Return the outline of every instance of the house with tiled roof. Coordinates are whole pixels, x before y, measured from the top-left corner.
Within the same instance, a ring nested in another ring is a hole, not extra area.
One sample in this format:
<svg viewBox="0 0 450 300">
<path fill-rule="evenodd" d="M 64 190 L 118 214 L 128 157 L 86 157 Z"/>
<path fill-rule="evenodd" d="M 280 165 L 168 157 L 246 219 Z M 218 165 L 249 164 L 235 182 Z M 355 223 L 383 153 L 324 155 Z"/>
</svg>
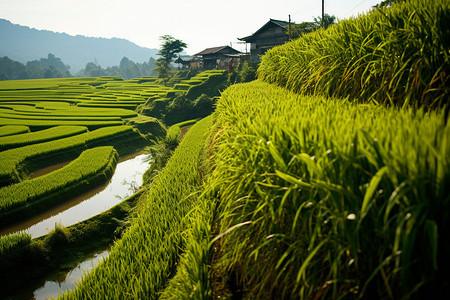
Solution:
<svg viewBox="0 0 450 300">
<path fill-rule="evenodd" d="M 232 60 L 234 56 L 241 54 L 241 52 L 229 46 L 221 46 L 219 47 L 208 48 L 196 54 L 195 53 L 195 57 L 200 57 L 203 63 L 203 69 L 214 69 L 223 64 L 224 62 Z"/>
<path fill-rule="evenodd" d="M 239 40 L 244 41 L 251 44 L 250 47 L 250 62 L 259 62 L 260 58 L 266 51 L 275 46 L 283 44 L 289 40 L 287 33 L 289 22 L 271 19 L 270 20 L 250 36 L 239 38 Z"/>
</svg>

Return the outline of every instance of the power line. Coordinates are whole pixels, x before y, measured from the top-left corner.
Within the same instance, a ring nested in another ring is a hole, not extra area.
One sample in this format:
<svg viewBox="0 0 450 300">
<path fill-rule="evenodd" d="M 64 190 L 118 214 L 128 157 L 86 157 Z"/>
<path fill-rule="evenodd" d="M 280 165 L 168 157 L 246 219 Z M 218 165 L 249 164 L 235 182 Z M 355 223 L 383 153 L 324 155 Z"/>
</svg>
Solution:
<svg viewBox="0 0 450 300">
<path fill-rule="evenodd" d="M 346 16 L 362 4 L 368 0 L 364 0 L 362 1 L 354 7 L 349 11 L 348 12 L 343 15 Z"/>
</svg>

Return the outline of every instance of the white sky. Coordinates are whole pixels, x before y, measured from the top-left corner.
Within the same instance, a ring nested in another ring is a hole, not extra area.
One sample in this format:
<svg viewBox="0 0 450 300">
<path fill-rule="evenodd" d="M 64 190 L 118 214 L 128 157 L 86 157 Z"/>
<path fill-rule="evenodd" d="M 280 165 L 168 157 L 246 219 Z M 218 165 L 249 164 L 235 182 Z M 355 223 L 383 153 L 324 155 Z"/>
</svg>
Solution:
<svg viewBox="0 0 450 300">
<path fill-rule="evenodd" d="M 0 18 L 7 19 L 13 23 L 28 26 L 32 28 L 63 32 L 73 35 L 80 35 L 109 38 L 114 37 L 127 39 L 141 46 L 152 48 L 159 48 L 160 44 L 159 36 L 169 34 L 183 41 L 188 44 L 187 53 L 194 54 L 206 48 L 233 44 L 234 49 L 243 50 L 242 45 L 237 44 L 237 38 L 251 35 L 271 18 L 287 21 L 289 13 L 293 22 L 313 21 L 313 17 L 321 15 L 321 0 L 227 0 L 223 1 L 205 0 L 54 0 L 0 0 Z M 325 13 L 335 16 L 339 19 L 345 19 L 368 11 L 372 6 L 381 2 L 381 0 L 325 0 Z"/>
</svg>

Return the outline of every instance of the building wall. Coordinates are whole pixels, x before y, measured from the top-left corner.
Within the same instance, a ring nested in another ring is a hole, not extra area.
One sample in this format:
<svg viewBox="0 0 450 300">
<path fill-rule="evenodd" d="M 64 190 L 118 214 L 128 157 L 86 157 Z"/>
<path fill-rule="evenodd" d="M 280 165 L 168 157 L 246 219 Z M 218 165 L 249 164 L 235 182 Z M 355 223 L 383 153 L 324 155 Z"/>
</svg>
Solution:
<svg viewBox="0 0 450 300">
<path fill-rule="evenodd" d="M 257 34 L 253 36 L 250 49 L 250 62 L 259 62 L 260 60 L 259 56 L 264 54 L 267 50 L 275 46 L 283 44 L 288 41 L 287 30 L 283 28 L 276 26 L 278 27 L 273 27 L 269 28 L 263 32 Z"/>
</svg>

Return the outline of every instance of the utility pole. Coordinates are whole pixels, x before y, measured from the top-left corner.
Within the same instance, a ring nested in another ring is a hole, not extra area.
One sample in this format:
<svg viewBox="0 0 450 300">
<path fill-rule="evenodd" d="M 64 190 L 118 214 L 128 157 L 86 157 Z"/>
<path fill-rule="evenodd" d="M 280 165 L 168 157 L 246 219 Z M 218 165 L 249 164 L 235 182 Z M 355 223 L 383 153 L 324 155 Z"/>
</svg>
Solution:
<svg viewBox="0 0 450 300">
<path fill-rule="evenodd" d="M 321 23 L 323 29 L 324 27 L 324 0 L 322 0 L 322 16 Z"/>
<path fill-rule="evenodd" d="M 290 41 L 291 39 L 291 16 L 289 13 L 289 35 L 288 36 Z"/>
</svg>

